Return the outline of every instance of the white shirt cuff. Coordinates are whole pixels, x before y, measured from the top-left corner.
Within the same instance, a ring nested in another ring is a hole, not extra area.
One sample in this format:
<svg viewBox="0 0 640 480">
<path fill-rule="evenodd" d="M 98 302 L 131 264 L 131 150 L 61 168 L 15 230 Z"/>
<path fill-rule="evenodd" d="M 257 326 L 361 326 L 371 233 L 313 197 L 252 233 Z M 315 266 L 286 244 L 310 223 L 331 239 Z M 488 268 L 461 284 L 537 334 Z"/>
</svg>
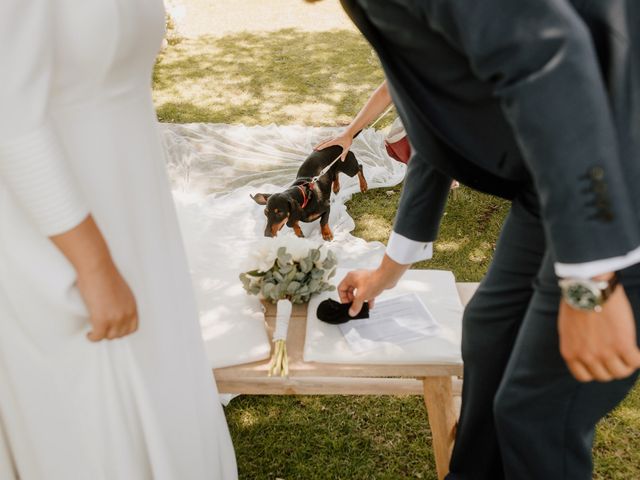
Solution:
<svg viewBox="0 0 640 480">
<path fill-rule="evenodd" d="M 635 264 L 640 263 L 640 246 L 625 255 L 583 263 L 569 264 L 559 263 L 555 263 L 555 271 L 557 276 L 563 278 L 570 277 L 587 279 L 598 275 L 623 269 Z"/>
<path fill-rule="evenodd" d="M 402 235 L 392 231 L 388 241 L 386 253 L 392 260 L 400 264 L 406 265 L 432 258 L 433 252 L 433 246 L 432 242 L 421 242 L 412 240 Z"/>
</svg>

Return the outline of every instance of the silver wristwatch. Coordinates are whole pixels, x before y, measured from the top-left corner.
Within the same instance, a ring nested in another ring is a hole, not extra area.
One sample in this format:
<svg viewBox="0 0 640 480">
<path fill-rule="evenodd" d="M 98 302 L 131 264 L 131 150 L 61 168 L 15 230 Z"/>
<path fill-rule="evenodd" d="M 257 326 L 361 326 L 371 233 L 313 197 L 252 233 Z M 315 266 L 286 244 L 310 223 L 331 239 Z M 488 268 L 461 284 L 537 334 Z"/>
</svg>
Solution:
<svg viewBox="0 0 640 480">
<path fill-rule="evenodd" d="M 614 274 L 609 280 L 594 280 L 571 278 L 560 279 L 559 284 L 564 300 L 574 309 L 599 312 L 602 310 L 602 306 L 611 295 L 618 283 L 617 275 Z"/>
</svg>

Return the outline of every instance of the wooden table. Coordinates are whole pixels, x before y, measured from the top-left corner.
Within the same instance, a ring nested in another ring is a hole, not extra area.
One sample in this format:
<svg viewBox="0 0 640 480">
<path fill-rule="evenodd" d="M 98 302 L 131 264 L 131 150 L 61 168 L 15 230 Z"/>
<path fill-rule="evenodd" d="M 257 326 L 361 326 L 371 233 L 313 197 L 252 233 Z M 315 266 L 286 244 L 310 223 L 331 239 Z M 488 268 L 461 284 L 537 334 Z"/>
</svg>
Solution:
<svg viewBox="0 0 640 480">
<path fill-rule="evenodd" d="M 287 340 L 287 348 L 289 356 L 289 378 L 267 376 L 269 360 L 218 369 L 214 370 L 219 392 L 226 393 L 265 395 L 271 394 L 288 395 L 316 395 L 320 394 L 341 395 L 393 395 L 416 394 L 423 395 L 431 428 L 438 479 L 442 479 L 447 473 L 459 410 L 453 397 L 460 394 L 462 370 L 462 365 L 439 364 L 385 365 L 332 364 L 303 361 L 303 354 L 306 326 L 306 305 L 294 305 Z M 457 283 L 458 291 L 464 306 L 478 286 L 474 283 Z M 270 337 L 275 323 L 275 307 L 269 304 L 265 316 Z"/>
</svg>

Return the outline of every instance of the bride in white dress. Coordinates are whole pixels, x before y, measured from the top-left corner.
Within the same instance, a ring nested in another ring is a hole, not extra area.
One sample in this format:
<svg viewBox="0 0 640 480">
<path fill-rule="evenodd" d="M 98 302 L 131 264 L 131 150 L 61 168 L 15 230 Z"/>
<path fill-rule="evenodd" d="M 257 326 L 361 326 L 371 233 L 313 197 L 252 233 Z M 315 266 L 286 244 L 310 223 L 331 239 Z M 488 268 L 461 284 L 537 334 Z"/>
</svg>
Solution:
<svg viewBox="0 0 640 480">
<path fill-rule="evenodd" d="M 206 364 L 191 284 L 167 179 L 150 89 L 151 70 L 164 33 L 163 0 L 0 0 L 0 318 L 0 479 L 32 480 L 113 479 L 229 480 L 237 477 L 235 457 L 211 372 Z"/>
</svg>

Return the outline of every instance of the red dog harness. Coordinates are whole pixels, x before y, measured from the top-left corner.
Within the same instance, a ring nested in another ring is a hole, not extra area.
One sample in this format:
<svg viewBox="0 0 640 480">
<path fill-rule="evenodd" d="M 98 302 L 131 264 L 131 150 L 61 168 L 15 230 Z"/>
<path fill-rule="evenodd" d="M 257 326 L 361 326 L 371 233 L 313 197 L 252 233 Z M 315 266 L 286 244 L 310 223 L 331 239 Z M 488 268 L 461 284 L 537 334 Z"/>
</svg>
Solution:
<svg viewBox="0 0 640 480">
<path fill-rule="evenodd" d="M 297 187 L 300 191 L 303 197 L 303 202 L 301 206 L 302 209 L 304 209 L 308 203 L 311 195 L 310 196 L 310 191 L 308 196 L 306 192 L 302 185 L 298 185 Z M 310 185 L 311 190 L 313 187 L 313 183 L 308 183 L 303 185 Z"/>
</svg>

